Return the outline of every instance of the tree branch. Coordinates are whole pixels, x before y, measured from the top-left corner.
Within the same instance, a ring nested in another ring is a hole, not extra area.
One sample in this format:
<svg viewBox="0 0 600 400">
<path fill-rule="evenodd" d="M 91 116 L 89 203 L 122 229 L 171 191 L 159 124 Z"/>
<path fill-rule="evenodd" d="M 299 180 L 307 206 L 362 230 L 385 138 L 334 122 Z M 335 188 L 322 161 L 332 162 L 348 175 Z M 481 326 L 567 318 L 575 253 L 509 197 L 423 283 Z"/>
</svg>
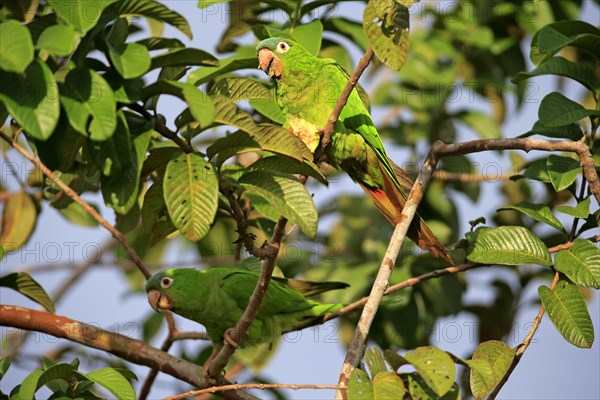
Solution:
<svg viewBox="0 0 600 400">
<path fill-rule="evenodd" d="M 131 259 L 143 274 L 147 280 L 151 275 L 132 246 L 122 233 L 114 227 L 105 219 L 101 215 L 66 184 L 52 171 L 47 167 L 38 159 L 30 153 L 17 142 L 0 131 L 0 136 L 12 147 L 30 161 L 50 179 L 70 198 L 82 207 L 90 216 L 111 233 L 114 238 L 122 245 Z"/>
<path fill-rule="evenodd" d="M 367 301 L 364 307 L 346 356 L 339 379 L 339 383 L 342 388 L 336 391 L 336 399 L 347 399 L 345 390 L 351 373 L 361 360 L 367 336 L 382 298 L 389 284 L 389 280 L 396 260 L 409 227 L 416 213 L 417 208 L 422 199 L 425 189 L 428 185 L 437 164 L 437 157 L 432 149 L 429 154 L 409 194 L 400 216 L 400 222 L 396 225 Z"/>
<path fill-rule="evenodd" d="M 273 253 L 269 254 L 263 263 L 261 274 L 247 306 L 242 316 L 229 335 L 235 342 L 241 343 L 246 336 L 250 327 L 254 320 L 263 301 L 269 286 L 272 274 L 275 267 L 280 246 L 284 233 L 287 222 L 287 218 L 281 216 L 276 224 L 270 244 L 274 251 Z M 212 360 L 208 366 L 208 372 L 210 376 L 216 378 L 220 377 L 220 373 L 224 368 L 236 349 L 229 341 L 225 340 L 224 345 Z"/>
<path fill-rule="evenodd" d="M 326 125 L 323 130 L 323 134 L 321 140 L 321 154 L 324 154 L 324 150 L 331 140 L 331 136 L 334 130 L 335 123 L 337 122 L 343 108 L 346 104 L 349 97 L 352 91 L 356 85 L 360 77 L 369 64 L 374 54 L 373 49 L 369 47 L 359 62 L 355 70 L 350 77 L 335 105 L 329 117 Z"/>
<path fill-rule="evenodd" d="M 542 305 L 539 310 L 537 315 L 534 320 L 531 328 L 528 333 L 528 334 L 517 350 L 515 355 L 509 368 L 500 381 L 489 395 L 487 400 L 494 400 L 497 396 L 504 385 L 508 380 L 510 376 L 518 364 L 521 358 L 528 347 L 542 320 L 545 311 L 543 305 Z M 553 292 L 559 280 L 559 273 L 556 272 L 552 281 L 550 288 Z"/>
<path fill-rule="evenodd" d="M 199 367 L 192 363 L 176 357 L 152 347 L 142 341 L 119 334 L 111 332 L 65 317 L 21 307 L 6 305 L 0 305 L 0 325 L 45 333 L 79 343 L 85 346 L 105 351 L 125 360 L 136 364 L 158 369 L 182 381 L 198 387 L 206 387 L 209 383 L 202 377 Z M 224 391 L 223 396 L 229 399 L 240 400 L 258 400 L 253 396 L 243 391 Z"/>
<path fill-rule="evenodd" d="M 177 400 L 209 393 L 213 394 L 220 391 L 227 390 L 252 389 L 278 389 L 276 388 L 297 390 L 302 389 L 337 389 L 339 385 L 328 385 L 306 384 L 275 384 L 253 383 L 248 383 L 246 384 L 236 384 L 220 386 L 216 386 L 204 389 L 191 391 L 173 396 L 163 398 L 162 400 Z"/>
<path fill-rule="evenodd" d="M 479 152 L 493 150 L 522 150 L 526 152 L 533 150 L 547 151 L 552 152 L 563 151 L 576 153 L 580 160 L 581 165 L 583 169 L 583 174 L 590 186 L 590 190 L 594 195 L 596 200 L 600 205 L 600 181 L 596 172 L 594 162 L 588 146 L 582 141 L 575 142 L 571 141 L 548 140 L 528 138 L 506 138 L 502 139 L 484 139 L 452 144 L 445 144 L 440 141 L 436 141 L 433 145 L 432 148 L 437 158 L 453 155 L 462 155 Z"/>
</svg>

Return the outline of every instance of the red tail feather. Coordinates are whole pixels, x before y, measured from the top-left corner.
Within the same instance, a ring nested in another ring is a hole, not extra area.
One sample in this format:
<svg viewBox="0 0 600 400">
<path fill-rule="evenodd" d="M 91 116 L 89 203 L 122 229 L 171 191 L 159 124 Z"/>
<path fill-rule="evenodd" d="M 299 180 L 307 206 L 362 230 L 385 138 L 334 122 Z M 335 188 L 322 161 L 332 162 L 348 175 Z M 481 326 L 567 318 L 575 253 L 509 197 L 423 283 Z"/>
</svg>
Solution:
<svg viewBox="0 0 600 400">
<path fill-rule="evenodd" d="M 361 186 L 372 198 L 374 202 L 387 219 L 394 225 L 400 223 L 400 215 L 406 201 L 406 197 L 394 183 L 386 173 L 382 170 L 386 186 L 385 190 L 371 188 L 361 184 Z M 408 237 L 416 243 L 421 248 L 430 252 L 435 256 L 442 258 L 453 264 L 453 262 L 445 247 L 427 226 L 422 218 L 417 214 L 411 224 L 407 233 Z"/>
</svg>

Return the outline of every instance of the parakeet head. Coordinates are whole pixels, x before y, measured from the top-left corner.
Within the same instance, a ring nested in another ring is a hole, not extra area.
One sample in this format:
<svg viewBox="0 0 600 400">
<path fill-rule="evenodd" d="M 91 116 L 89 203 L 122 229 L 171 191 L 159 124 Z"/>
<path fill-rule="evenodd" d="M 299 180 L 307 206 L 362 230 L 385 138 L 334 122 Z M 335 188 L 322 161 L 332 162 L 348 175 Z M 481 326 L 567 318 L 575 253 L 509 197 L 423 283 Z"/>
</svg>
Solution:
<svg viewBox="0 0 600 400">
<path fill-rule="evenodd" d="M 281 37 L 272 37 L 264 40 L 259 43 L 256 48 L 259 62 L 259 68 L 273 78 L 279 79 L 284 75 L 286 70 L 292 65 L 294 61 L 303 58 L 315 58 L 305 48 L 293 40 Z"/>
<path fill-rule="evenodd" d="M 159 309 L 168 309 L 176 312 L 177 306 L 185 303 L 185 299 L 182 298 L 186 292 L 187 288 L 197 279 L 197 270 L 193 268 L 175 268 L 159 272 L 153 275 L 146 283 L 146 291 L 148 294 L 148 301 L 151 307 L 156 311 Z"/>
</svg>

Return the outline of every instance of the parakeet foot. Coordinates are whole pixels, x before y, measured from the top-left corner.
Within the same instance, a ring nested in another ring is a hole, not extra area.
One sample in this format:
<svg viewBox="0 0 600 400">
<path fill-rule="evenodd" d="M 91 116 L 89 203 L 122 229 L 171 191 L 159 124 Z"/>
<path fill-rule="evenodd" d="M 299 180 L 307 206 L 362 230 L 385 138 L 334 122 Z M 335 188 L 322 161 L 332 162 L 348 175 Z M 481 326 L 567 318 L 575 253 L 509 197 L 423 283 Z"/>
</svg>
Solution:
<svg viewBox="0 0 600 400">
<path fill-rule="evenodd" d="M 230 328 L 226 330 L 224 334 L 224 341 L 231 346 L 237 349 L 241 347 L 239 343 L 235 340 L 233 339 L 232 334 L 234 332 L 235 328 Z"/>
</svg>

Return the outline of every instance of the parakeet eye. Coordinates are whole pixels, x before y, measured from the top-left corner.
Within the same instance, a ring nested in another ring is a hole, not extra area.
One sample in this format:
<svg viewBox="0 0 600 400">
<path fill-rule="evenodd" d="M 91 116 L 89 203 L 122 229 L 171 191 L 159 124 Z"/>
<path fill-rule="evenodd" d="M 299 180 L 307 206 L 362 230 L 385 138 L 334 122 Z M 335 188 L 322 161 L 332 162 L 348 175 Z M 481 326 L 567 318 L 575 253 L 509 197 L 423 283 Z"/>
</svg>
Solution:
<svg viewBox="0 0 600 400">
<path fill-rule="evenodd" d="M 277 52 L 282 53 L 284 53 L 288 51 L 289 49 L 289 45 L 285 42 L 279 42 L 277 46 Z"/>
<path fill-rule="evenodd" d="M 161 281 L 161 287 L 166 288 L 168 288 L 172 283 L 172 278 L 166 277 L 164 277 Z"/>
</svg>

